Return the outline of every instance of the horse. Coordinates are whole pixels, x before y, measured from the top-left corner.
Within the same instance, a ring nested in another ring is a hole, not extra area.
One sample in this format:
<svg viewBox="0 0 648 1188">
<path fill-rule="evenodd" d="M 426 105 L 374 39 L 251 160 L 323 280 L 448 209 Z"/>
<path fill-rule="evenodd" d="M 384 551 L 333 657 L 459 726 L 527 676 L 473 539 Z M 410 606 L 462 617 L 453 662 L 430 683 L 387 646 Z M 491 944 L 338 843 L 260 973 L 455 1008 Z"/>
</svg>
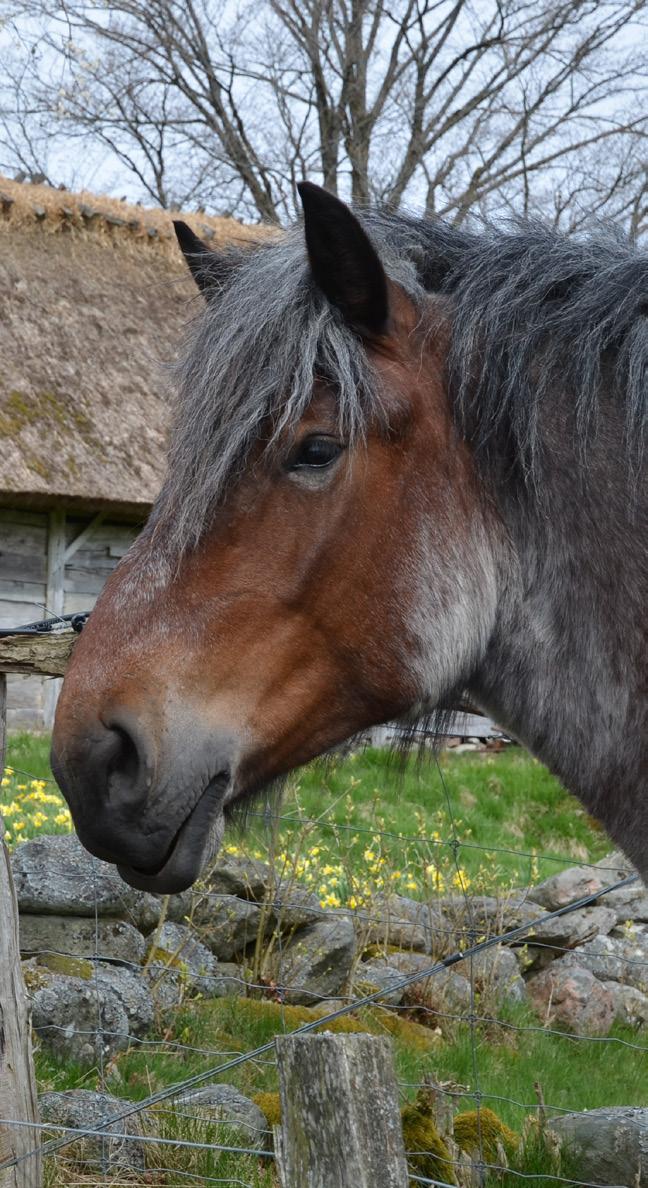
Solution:
<svg viewBox="0 0 648 1188">
<path fill-rule="evenodd" d="M 282 776 L 375 724 L 443 710 L 463 693 L 538 757 L 603 825 L 644 875 L 648 875 L 648 649 L 647 645 L 648 525 L 644 451 L 648 354 L 648 260 L 613 231 L 568 238 L 537 222 L 463 228 L 397 213 L 354 210 L 313 183 L 299 185 L 303 217 L 281 234 L 244 248 L 212 251 L 183 223 L 176 224 L 177 238 L 203 298 L 174 369 L 176 401 L 165 482 L 146 527 L 106 583 L 76 647 L 60 694 L 53 735 L 52 765 L 84 846 L 137 888 L 170 894 L 189 887 L 218 850 L 226 818 Z"/>
</svg>

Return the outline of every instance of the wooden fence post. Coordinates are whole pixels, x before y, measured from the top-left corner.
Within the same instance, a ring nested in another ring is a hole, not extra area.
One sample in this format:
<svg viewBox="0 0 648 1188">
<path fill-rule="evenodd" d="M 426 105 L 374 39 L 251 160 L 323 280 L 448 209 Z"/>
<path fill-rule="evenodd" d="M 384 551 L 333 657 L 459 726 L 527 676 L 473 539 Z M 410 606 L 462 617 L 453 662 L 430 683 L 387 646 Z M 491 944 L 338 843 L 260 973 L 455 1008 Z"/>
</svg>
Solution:
<svg viewBox="0 0 648 1188">
<path fill-rule="evenodd" d="M 281 1098 L 282 1126 L 275 1131 L 275 1153 L 282 1188 L 407 1188 L 408 1178 L 391 1045 L 387 1039 L 366 1034 L 285 1035 L 276 1039 Z"/>
<path fill-rule="evenodd" d="M 0 815 L 0 1118 L 13 1119 L 28 1123 L 38 1122 L 37 1096 L 32 1057 L 31 1037 L 25 991 L 20 960 L 17 904 L 8 853 L 4 841 L 4 825 Z M 41 1188 L 40 1130 L 28 1126 L 7 1126 L 0 1123 L 0 1188 Z M 6 715 L 6 675 L 0 672 L 0 775 L 4 770 Z M 4 1161 L 34 1152 L 14 1167 L 1 1168 Z"/>
</svg>

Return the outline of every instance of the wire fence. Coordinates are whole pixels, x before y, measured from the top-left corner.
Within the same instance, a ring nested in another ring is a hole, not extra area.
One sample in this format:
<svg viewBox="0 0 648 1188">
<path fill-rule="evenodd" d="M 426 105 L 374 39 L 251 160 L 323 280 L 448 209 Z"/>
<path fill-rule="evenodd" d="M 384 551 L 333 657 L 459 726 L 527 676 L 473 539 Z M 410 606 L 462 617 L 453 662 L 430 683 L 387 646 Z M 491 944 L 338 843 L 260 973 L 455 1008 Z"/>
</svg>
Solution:
<svg viewBox="0 0 648 1188">
<path fill-rule="evenodd" d="M 199 1097 L 204 1087 L 233 1084 L 253 1098 L 255 1077 L 265 1097 L 276 1078 L 274 1034 L 306 1034 L 348 1021 L 393 1035 L 400 1050 L 399 1087 L 403 1104 L 420 1101 L 420 1111 L 441 1139 L 432 1173 L 433 1150 L 409 1145 L 410 1182 L 448 1188 L 520 1183 L 590 1185 L 547 1138 L 551 1121 L 582 1108 L 582 1103 L 570 1104 L 568 1086 L 560 1086 L 560 1101 L 544 1100 L 542 1055 L 536 1071 L 536 1099 L 501 1091 L 501 1077 L 493 1082 L 489 1046 L 534 1042 L 551 1043 L 551 1061 L 558 1051 L 622 1050 L 648 1066 L 648 1030 L 585 1035 L 552 1024 L 551 1012 L 533 1019 L 528 1005 L 512 1004 L 506 987 L 490 994 L 482 960 L 487 955 L 533 947 L 536 972 L 567 954 L 587 953 L 591 938 L 578 942 L 541 938 L 552 924 L 591 909 L 638 885 L 634 871 L 619 877 L 618 862 L 592 864 L 566 856 L 484 845 L 463 836 L 441 764 L 436 769 L 450 827 L 447 837 L 407 835 L 384 829 L 335 823 L 335 833 L 379 839 L 381 845 L 411 845 L 425 862 L 430 853 L 449 853 L 458 896 L 431 890 L 415 915 L 397 910 L 406 900 L 400 895 L 385 915 L 385 902 L 327 907 L 308 899 L 306 915 L 294 922 L 296 876 L 290 880 L 277 854 L 276 831 L 294 831 L 296 854 L 310 830 L 322 828 L 322 818 L 284 812 L 272 805 L 252 817 L 274 837 L 266 855 L 271 876 L 259 900 L 237 898 L 258 908 L 257 929 L 235 953 L 239 969 L 223 973 L 221 1022 L 231 1005 L 231 1028 L 221 1027 L 222 1042 L 196 1042 L 198 1027 L 187 1037 L 184 1021 L 209 1005 L 209 980 L 190 971 L 181 945 L 164 957 L 157 943 L 166 917 L 148 930 L 149 956 L 142 962 L 102 951 L 101 864 L 92 859 L 94 885 L 93 942 L 79 953 L 76 946 L 41 946 L 25 953 L 33 981 L 30 993 L 38 997 L 38 969 L 44 978 L 73 977 L 47 966 L 47 959 L 77 957 L 91 965 L 83 993 L 95 1017 L 74 1015 L 37 1023 L 38 1056 L 53 1089 L 73 1083 L 122 1099 L 117 1107 L 109 1097 L 85 1124 L 51 1116 L 34 1127 L 34 1147 L 44 1156 L 47 1188 L 65 1184 L 227 1184 L 258 1188 L 278 1184 L 272 1158 L 272 1125 L 227 1112 L 219 1095 Z M 542 911 L 529 895 L 529 887 L 503 892 L 484 917 L 484 896 L 471 893 L 461 865 L 462 852 L 503 853 L 536 864 L 541 859 L 562 868 L 593 869 L 607 884 L 554 910 Z M 319 921 L 335 924 L 351 920 L 357 951 L 336 990 L 282 978 L 297 938 Z M 112 971 L 126 970 L 163 1004 L 145 1031 L 111 1028 L 106 995 Z M 227 896 L 206 886 L 196 892 L 183 917 L 196 939 L 204 939 L 205 922 Z M 50 1053 L 65 1050 L 52 1041 L 55 1035 L 86 1039 L 95 1056 L 91 1069 L 72 1070 Z M 273 1004 L 263 1042 L 245 1042 L 255 1032 L 236 1005 L 247 1002 Z M 623 962 L 618 983 L 629 973 L 648 989 L 648 960 L 624 950 L 623 956 L 608 955 L 608 966 Z M 434 988 L 460 968 L 469 996 L 457 1005 Z M 464 1053 L 460 1067 L 468 1085 L 440 1079 L 439 1065 L 449 1068 L 448 1050 L 454 1045 Z M 367 991 L 363 957 L 392 969 L 388 982 Z M 493 1138 L 491 1110 L 518 1120 L 515 1145 L 506 1126 Z M 472 1143 L 457 1144 L 457 1117 L 472 1115 Z M 275 978 L 260 973 L 259 955 L 273 947 Z M 399 1022 L 415 1033 L 410 1052 Z M 130 893 L 124 888 L 124 921 L 132 909 Z M 24 1126 L 20 1120 L 0 1117 L 0 1126 Z M 177 999 L 164 1007 L 164 990 L 170 987 Z M 393 951 L 415 963 L 399 968 Z M 510 919 L 527 908 L 531 914 L 510 926 Z M 0 1177 L 17 1160 L 0 1161 Z M 284 911 L 293 911 L 292 924 L 281 923 Z M 215 976 L 226 962 L 217 962 L 212 972 Z"/>
</svg>

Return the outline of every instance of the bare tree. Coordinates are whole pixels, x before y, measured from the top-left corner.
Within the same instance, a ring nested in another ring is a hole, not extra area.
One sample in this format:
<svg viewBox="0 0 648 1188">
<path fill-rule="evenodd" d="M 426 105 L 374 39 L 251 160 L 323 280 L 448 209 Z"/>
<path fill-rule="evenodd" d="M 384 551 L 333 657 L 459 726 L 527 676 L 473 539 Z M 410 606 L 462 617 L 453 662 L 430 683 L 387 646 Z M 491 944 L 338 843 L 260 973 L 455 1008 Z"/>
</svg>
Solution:
<svg viewBox="0 0 648 1188">
<path fill-rule="evenodd" d="M 292 211 L 298 178 L 309 176 L 357 202 L 409 203 L 460 223 L 470 211 L 545 210 L 559 223 L 576 227 L 587 213 L 626 220 L 635 235 L 644 228 L 646 198 L 643 25 L 647 0 L 361 0 L 246 0 L 235 13 L 227 0 L 112 0 L 108 8 L 91 0 L 19 0 L 24 6 L 15 21 L 33 29 L 40 23 L 43 68 L 30 82 L 25 130 L 38 119 L 63 141 L 79 139 L 102 145 L 137 179 L 139 191 L 162 204 L 192 203 L 277 222 Z"/>
</svg>

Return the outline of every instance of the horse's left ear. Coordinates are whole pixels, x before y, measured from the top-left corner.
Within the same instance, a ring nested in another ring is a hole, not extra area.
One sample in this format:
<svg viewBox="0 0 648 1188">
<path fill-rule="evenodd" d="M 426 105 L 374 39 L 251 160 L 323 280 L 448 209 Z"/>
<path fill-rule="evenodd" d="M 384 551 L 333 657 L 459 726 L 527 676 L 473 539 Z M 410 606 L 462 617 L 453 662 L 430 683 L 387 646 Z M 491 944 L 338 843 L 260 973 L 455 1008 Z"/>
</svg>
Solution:
<svg viewBox="0 0 648 1188">
<path fill-rule="evenodd" d="M 217 292 L 224 286 L 232 268 L 232 257 L 220 256 L 195 234 L 183 220 L 172 220 L 178 243 L 198 288 L 207 296 Z"/>
<path fill-rule="evenodd" d="M 298 187 L 304 213 L 305 236 L 309 259 L 314 279 L 329 301 L 340 310 L 347 322 L 357 330 L 375 334 L 383 332 L 388 318 L 389 308 L 387 279 L 380 259 L 367 234 L 351 210 L 341 201 L 320 187 L 308 182 L 301 182 Z"/>
</svg>

